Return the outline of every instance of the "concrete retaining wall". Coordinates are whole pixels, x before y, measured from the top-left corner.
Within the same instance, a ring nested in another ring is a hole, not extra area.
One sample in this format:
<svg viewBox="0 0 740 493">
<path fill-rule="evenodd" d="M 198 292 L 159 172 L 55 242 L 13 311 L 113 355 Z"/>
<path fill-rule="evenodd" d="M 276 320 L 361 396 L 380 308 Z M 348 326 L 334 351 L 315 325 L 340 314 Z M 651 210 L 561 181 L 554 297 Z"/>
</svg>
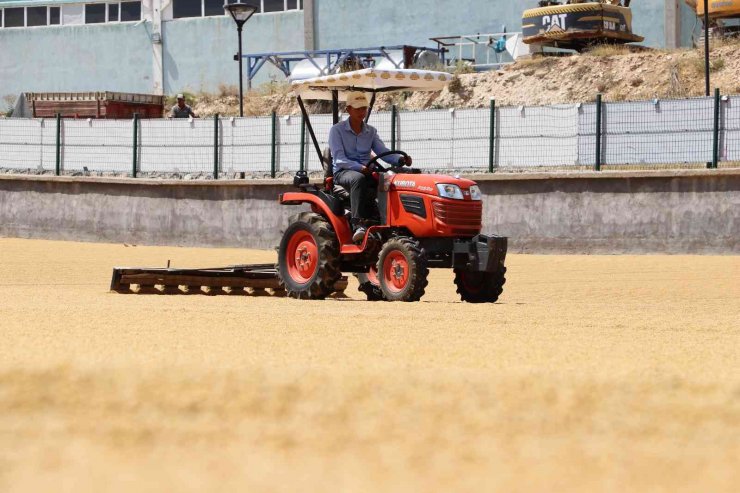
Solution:
<svg viewBox="0 0 740 493">
<path fill-rule="evenodd" d="M 558 174 L 486 175 L 475 177 L 484 192 L 484 231 L 510 236 L 512 251 L 534 253 L 740 253 L 740 170 L 629 172 Z M 290 215 L 300 207 L 279 206 L 277 194 L 292 187 L 281 181 L 205 181 L 199 182 L 0 175 L 0 236 L 15 237 L 163 245 L 271 248 L 277 245 L 280 233 Z"/>
</svg>

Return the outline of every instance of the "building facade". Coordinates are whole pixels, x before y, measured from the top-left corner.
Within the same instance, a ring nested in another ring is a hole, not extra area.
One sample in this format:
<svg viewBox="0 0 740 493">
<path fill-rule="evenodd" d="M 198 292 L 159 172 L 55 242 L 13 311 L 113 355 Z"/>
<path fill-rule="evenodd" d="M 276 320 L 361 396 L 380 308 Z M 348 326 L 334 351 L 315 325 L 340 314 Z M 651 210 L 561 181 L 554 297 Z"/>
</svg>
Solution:
<svg viewBox="0 0 740 493">
<path fill-rule="evenodd" d="M 184 91 L 216 92 L 221 85 L 238 85 L 238 72 L 234 56 L 238 47 L 235 23 L 223 13 L 223 0 L 137 0 L 133 1 L 67 0 L 0 0 L 0 98 L 9 99 L 23 92 L 111 91 L 168 94 Z M 366 0 L 362 2 L 343 0 L 259 0 L 261 9 L 244 27 L 244 53 L 252 53 L 407 44 L 421 46 L 434 46 L 431 37 L 521 30 L 521 11 L 537 5 L 537 0 Z M 633 3 L 635 32 L 646 37 L 645 45 L 657 47 L 689 46 L 695 25 L 695 16 L 682 0 L 641 0 Z M 261 71 L 255 83 L 284 78 L 278 70 Z"/>
</svg>

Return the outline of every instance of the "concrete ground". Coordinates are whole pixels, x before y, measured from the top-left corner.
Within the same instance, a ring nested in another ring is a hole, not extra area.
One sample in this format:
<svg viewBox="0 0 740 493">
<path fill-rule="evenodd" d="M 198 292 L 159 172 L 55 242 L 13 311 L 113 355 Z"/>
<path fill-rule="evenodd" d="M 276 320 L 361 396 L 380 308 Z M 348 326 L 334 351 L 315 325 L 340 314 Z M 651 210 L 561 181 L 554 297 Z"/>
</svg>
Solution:
<svg viewBox="0 0 740 493">
<path fill-rule="evenodd" d="M 274 260 L 274 252 L 227 249 L 192 249 L 0 239 L 0 488 L 4 491 L 675 491 L 737 491 L 740 444 L 740 256 L 510 256 L 506 291 L 495 306 L 458 303 L 449 271 L 433 271 L 427 296 L 417 304 L 367 303 L 351 284 L 348 300 L 307 301 L 273 298 L 120 295 L 107 292 L 113 265 L 152 266 L 210 266 Z"/>
</svg>

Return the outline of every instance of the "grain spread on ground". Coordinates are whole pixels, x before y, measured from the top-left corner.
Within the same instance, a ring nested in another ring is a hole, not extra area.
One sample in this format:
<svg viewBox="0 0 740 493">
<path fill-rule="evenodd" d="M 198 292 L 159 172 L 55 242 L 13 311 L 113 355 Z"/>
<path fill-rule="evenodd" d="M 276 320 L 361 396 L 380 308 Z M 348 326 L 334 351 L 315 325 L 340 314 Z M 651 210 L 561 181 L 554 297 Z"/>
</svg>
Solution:
<svg viewBox="0 0 740 493">
<path fill-rule="evenodd" d="M 192 249 L 0 239 L 0 490 L 5 491 L 575 491 L 736 491 L 740 446 L 740 262 L 738 256 L 509 256 L 508 283 L 499 304 L 473 305 L 458 302 L 449 270 L 432 271 L 427 297 L 415 304 L 365 302 L 352 282 L 345 300 L 305 301 L 267 297 L 120 295 L 107 292 L 113 265 L 195 267 L 271 261 L 276 253 L 230 249 Z"/>
</svg>

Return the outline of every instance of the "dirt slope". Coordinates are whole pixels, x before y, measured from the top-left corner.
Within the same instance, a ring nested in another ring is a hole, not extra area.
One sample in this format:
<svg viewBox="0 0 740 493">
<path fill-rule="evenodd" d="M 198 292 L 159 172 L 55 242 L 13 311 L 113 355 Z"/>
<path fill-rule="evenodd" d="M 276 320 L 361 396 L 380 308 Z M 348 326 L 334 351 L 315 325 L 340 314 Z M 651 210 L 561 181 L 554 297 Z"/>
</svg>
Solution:
<svg viewBox="0 0 740 493">
<path fill-rule="evenodd" d="M 379 98 L 378 109 L 387 109 L 393 101 L 403 109 L 416 110 L 431 108 L 474 108 L 487 106 L 493 97 L 499 105 L 542 105 L 592 101 L 600 91 L 606 99 L 613 101 L 700 96 L 704 94 L 703 50 L 649 51 L 632 53 L 626 50 L 604 47 L 588 54 L 558 58 L 549 57 L 523 60 L 502 70 L 475 74 L 462 74 L 446 89 L 439 93 L 417 93 L 407 98 L 403 95 Z M 712 73 L 712 87 L 719 87 L 723 94 L 740 94 L 740 42 L 717 43 L 712 49 L 711 63 Z M 261 88 L 245 97 L 245 114 L 250 115 L 267 115 L 274 109 L 280 114 L 296 114 L 300 111 L 291 98 L 286 84 L 273 84 Z M 202 95 L 194 99 L 196 112 L 206 117 L 217 112 L 223 115 L 238 115 L 238 98 L 232 88 L 224 88 L 221 95 Z"/>
</svg>

